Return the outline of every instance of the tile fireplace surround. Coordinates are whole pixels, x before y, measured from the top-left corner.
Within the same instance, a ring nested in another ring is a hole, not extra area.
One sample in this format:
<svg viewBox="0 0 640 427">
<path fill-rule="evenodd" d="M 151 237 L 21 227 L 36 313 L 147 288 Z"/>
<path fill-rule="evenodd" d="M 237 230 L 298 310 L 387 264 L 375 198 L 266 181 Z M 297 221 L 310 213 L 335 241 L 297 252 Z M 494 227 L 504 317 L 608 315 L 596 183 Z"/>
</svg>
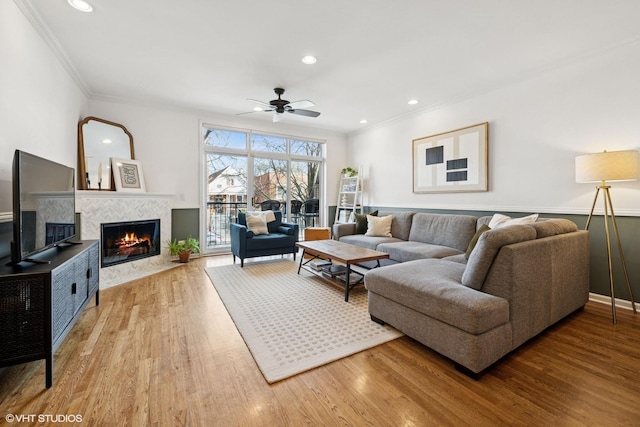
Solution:
<svg viewBox="0 0 640 427">
<path fill-rule="evenodd" d="M 171 202 L 173 195 L 153 193 L 133 193 L 106 191 L 76 191 L 76 212 L 80 212 L 80 235 L 82 239 L 100 239 L 101 224 L 114 222 L 143 220 L 160 218 L 161 255 L 146 258 L 126 263 L 109 266 L 100 269 L 100 289 L 107 288 L 141 277 L 168 269 L 178 265 L 172 262 L 164 243 L 171 237 Z"/>
</svg>

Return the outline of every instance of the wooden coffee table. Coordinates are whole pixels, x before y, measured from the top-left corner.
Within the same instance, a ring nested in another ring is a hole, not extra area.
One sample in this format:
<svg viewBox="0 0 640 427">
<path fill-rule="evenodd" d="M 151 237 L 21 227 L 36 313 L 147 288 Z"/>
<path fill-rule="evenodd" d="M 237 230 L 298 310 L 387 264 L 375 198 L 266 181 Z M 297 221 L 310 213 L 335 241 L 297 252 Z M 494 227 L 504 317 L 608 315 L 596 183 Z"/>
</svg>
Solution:
<svg viewBox="0 0 640 427">
<path fill-rule="evenodd" d="M 301 267 L 318 258 L 339 262 L 345 264 L 346 269 L 345 274 L 345 301 L 348 301 L 350 288 L 360 282 L 359 281 L 351 285 L 350 280 L 351 273 L 360 274 L 351 270 L 351 265 L 369 261 L 377 261 L 377 266 L 381 265 L 378 260 L 388 258 L 390 254 L 334 240 L 317 240 L 315 241 L 305 241 L 296 243 L 297 246 L 303 249 L 303 256 L 300 257 L 300 262 L 298 270 L 299 275 Z M 313 255 L 305 262 L 305 254 Z"/>
</svg>

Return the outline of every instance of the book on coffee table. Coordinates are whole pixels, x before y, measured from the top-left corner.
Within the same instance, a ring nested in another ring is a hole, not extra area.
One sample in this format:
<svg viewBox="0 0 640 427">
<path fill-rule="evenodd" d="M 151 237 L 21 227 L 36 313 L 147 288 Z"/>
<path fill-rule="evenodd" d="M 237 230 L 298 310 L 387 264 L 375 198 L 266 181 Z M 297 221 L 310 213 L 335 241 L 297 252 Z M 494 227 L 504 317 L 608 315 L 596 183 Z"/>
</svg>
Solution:
<svg viewBox="0 0 640 427">
<path fill-rule="evenodd" d="M 317 260 L 309 262 L 309 266 L 313 269 L 317 271 L 321 271 L 324 268 L 328 267 L 332 265 L 332 262 L 327 260 Z"/>
<path fill-rule="evenodd" d="M 327 275 L 329 277 L 335 277 L 341 275 L 345 275 L 347 270 L 346 266 L 342 265 L 330 265 L 323 268 L 322 269 L 323 274 Z"/>
</svg>

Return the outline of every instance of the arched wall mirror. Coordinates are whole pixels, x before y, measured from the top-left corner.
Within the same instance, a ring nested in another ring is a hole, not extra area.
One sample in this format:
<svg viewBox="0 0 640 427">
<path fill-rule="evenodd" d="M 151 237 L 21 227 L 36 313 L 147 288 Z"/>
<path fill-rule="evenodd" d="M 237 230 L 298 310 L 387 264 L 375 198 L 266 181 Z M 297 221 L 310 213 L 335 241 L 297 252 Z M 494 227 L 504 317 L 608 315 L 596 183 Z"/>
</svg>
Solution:
<svg viewBox="0 0 640 427">
<path fill-rule="evenodd" d="M 78 123 L 78 188 L 85 190 L 106 190 L 111 191 L 115 190 L 110 163 L 110 158 L 134 159 L 134 146 L 132 134 L 121 124 L 90 116 Z"/>
</svg>

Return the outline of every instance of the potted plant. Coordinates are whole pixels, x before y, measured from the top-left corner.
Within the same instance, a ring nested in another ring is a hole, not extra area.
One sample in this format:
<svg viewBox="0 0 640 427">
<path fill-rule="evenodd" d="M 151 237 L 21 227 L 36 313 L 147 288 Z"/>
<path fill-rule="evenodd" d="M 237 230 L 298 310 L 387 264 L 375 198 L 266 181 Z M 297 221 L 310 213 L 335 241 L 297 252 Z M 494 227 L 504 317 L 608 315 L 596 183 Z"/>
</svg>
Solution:
<svg viewBox="0 0 640 427">
<path fill-rule="evenodd" d="M 167 247 L 171 256 L 178 256 L 180 262 L 185 263 L 189 261 L 190 255 L 192 253 L 199 253 L 200 251 L 199 244 L 198 240 L 190 236 L 186 240 L 182 240 L 178 241 L 174 239 L 173 241 L 169 240 L 167 242 Z"/>
<path fill-rule="evenodd" d="M 357 171 L 354 169 L 350 167 L 345 167 L 341 170 L 341 174 L 345 177 L 353 177 L 357 175 Z"/>
</svg>

